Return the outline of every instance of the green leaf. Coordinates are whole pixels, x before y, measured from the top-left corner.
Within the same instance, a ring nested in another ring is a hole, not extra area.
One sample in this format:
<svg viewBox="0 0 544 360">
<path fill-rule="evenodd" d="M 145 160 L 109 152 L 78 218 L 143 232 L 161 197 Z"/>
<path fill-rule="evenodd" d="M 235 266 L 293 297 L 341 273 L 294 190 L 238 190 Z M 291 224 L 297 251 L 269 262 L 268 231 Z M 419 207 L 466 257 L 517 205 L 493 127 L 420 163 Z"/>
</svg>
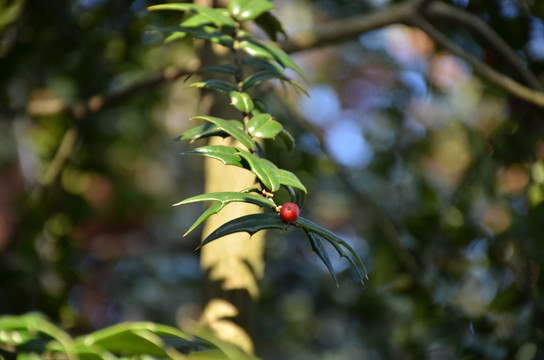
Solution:
<svg viewBox="0 0 544 360">
<path fill-rule="evenodd" d="M 275 174 L 274 168 L 271 167 L 267 161 L 256 156 L 248 152 L 238 148 L 238 153 L 241 157 L 245 159 L 249 165 L 251 170 L 269 191 L 274 192 L 278 190 L 280 185 L 279 181 Z"/>
<path fill-rule="evenodd" d="M 263 213 L 253 214 L 240 217 L 232 220 L 219 227 L 204 239 L 197 249 L 217 239 L 230 234 L 240 232 L 246 232 L 250 234 L 250 236 L 261 230 L 270 229 L 284 229 L 286 225 L 277 214 Z"/>
<path fill-rule="evenodd" d="M 269 59 L 256 57 L 248 56 L 244 57 L 243 61 L 244 63 L 253 67 L 261 70 L 276 71 L 280 74 L 284 76 L 286 76 L 285 72 L 279 66 L 275 65 L 275 62 L 269 60 L 275 60 L 272 58 Z"/>
<path fill-rule="evenodd" d="M 224 46 L 232 49 L 233 47 L 234 41 L 232 37 L 226 34 L 211 26 L 185 27 L 178 26 L 176 27 L 160 27 L 155 30 L 162 31 L 170 31 L 176 34 L 188 34 L 196 38 L 201 39 L 207 40 L 211 42 L 220 44 Z M 171 41 L 170 36 L 165 40 Z"/>
<path fill-rule="evenodd" d="M 256 146 L 254 141 L 248 134 L 244 132 L 240 125 L 240 122 L 236 120 L 225 120 L 217 117 L 209 116 L 196 116 L 191 119 L 202 119 L 216 125 L 218 129 L 222 130 L 226 132 L 245 146 L 252 151 L 256 151 Z"/>
<path fill-rule="evenodd" d="M 272 200 L 259 195 L 237 192 L 223 192 L 219 193 L 210 193 L 191 197 L 173 205 L 175 206 L 194 202 L 205 201 L 214 201 L 218 202 L 214 204 L 204 212 L 183 236 L 185 236 L 210 216 L 217 213 L 221 210 L 228 204 L 234 202 L 242 202 L 254 204 L 263 207 L 268 207 L 275 208 L 276 206 Z"/>
<path fill-rule="evenodd" d="M 300 189 L 301 190 L 305 193 L 307 193 L 307 190 L 295 174 L 286 170 L 282 169 L 276 169 L 275 174 L 279 181 L 281 185 L 289 186 Z"/>
<path fill-rule="evenodd" d="M 275 60 L 284 67 L 289 68 L 293 70 L 298 74 L 306 81 L 307 80 L 303 72 L 289 56 L 289 55 L 282 50 L 267 43 L 251 36 L 245 36 L 241 42 L 242 49 L 252 56 L 256 56 Z"/>
<path fill-rule="evenodd" d="M 235 108 L 245 114 L 249 114 L 253 109 L 254 108 L 254 104 L 249 94 L 242 92 L 234 91 L 230 93 L 231 103 L 229 104 L 235 107 Z"/>
<path fill-rule="evenodd" d="M 213 136 L 219 136 L 223 137 L 231 136 L 222 130 L 220 130 L 216 125 L 209 123 L 197 126 L 186 131 L 180 136 L 175 140 L 190 140 L 190 143 L 200 139 Z"/>
<path fill-rule="evenodd" d="M 310 242 L 311 247 L 313 251 L 317 254 L 326 266 L 331 275 L 335 281 L 337 286 L 339 286 L 338 280 L 330 259 L 328 255 L 320 238 L 316 234 L 309 232 L 306 228 L 304 230 Z"/>
<path fill-rule="evenodd" d="M 183 12 L 190 11 L 194 13 L 198 14 L 208 19 L 215 25 L 218 27 L 227 27 L 225 26 L 233 27 L 236 25 L 235 21 L 230 17 L 227 14 L 224 9 L 217 8 L 213 8 L 206 6 L 197 5 L 188 3 L 171 3 L 167 4 L 162 4 L 151 6 L 147 8 L 150 11 L 164 10 L 168 10 L 183 11 Z"/>
<path fill-rule="evenodd" d="M 206 146 L 200 147 L 187 152 L 187 154 L 192 154 L 201 155 L 216 159 L 222 161 L 226 165 L 232 165 L 240 167 L 243 167 L 241 160 L 237 150 L 231 147 L 222 145 L 210 145 Z"/>
<path fill-rule="evenodd" d="M 282 129 L 278 136 L 283 140 L 286 146 L 288 151 L 291 152 L 295 147 L 295 140 L 293 136 L 287 131 L 284 129 Z"/>
<path fill-rule="evenodd" d="M 265 12 L 256 19 L 255 18 L 255 23 L 263 30 L 267 33 L 267 34 L 273 41 L 277 41 L 277 34 L 280 33 L 287 37 L 287 35 L 283 28 L 281 23 L 273 14 L 269 12 Z"/>
<path fill-rule="evenodd" d="M 333 245 L 341 257 L 345 257 L 350 263 L 357 273 L 362 283 L 364 283 L 364 278 L 369 279 L 363 263 L 358 255 L 350 245 L 329 230 L 318 225 L 300 216 L 295 223 L 307 231 L 318 235 Z M 359 267 L 363 269 L 364 275 L 360 272 Z M 347 253 L 345 249 L 348 249 Z"/>
<path fill-rule="evenodd" d="M 203 16 L 199 14 L 196 14 L 181 22 L 179 26 L 189 28 L 200 28 L 213 23 L 208 18 Z M 179 31 L 175 31 L 164 40 L 167 44 L 172 41 L 186 37 L 187 33 Z"/>
<path fill-rule="evenodd" d="M 250 75 L 243 80 L 242 86 L 242 90 L 245 91 L 250 88 L 264 81 L 272 79 L 278 79 L 282 80 L 291 81 L 275 69 L 276 70 L 267 70 L 258 72 Z"/>
<path fill-rule="evenodd" d="M 193 87 L 204 88 L 208 88 L 216 90 L 223 93 L 229 94 L 234 91 L 238 91 L 238 87 L 231 83 L 223 80 L 214 79 L 210 79 L 212 80 L 209 80 L 198 82 L 193 83 L 189 86 Z"/>
<path fill-rule="evenodd" d="M 95 346 L 114 353 L 128 353 L 134 355 L 145 354 L 171 358 L 182 358 L 182 354 L 167 346 L 161 336 L 174 337 L 185 345 L 189 345 L 193 342 L 189 337 L 177 329 L 162 325 L 158 325 L 153 323 L 141 322 L 135 323 L 127 322 L 108 327 L 97 331 L 89 335 L 77 338 L 76 341 L 79 346 Z"/>
<path fill-rule="evenodd" d="M 265 113 L 253 116 L 250 120 L 247 125 L 248 131 L 251 135 L 255 137 L 269 139 L 273 139 L 282 129 L 282 125 L 277 121 L 269 114 Z"/>
<path fill-rule="evenodd" d="M 223 65 L 208 66 L 200 68 L 199 70 L 189 75 L 185 80 L 186 81 L 190 78 L 195 74 L 209 71 L 227 74 L 229 75 L 238 76 L 240 72 L 238 68 L 232 65 L 228 64 L 221 64 Z"/>
<path fill-rule="evenodd" d="M 246 21 L 255 19 L 264 13 L 275 8 L 275 6 L 268 0 L 231 0 L 229 3 L 228 8 L 232 16 L 236 19 L 240 21 Z"/>
</svg>

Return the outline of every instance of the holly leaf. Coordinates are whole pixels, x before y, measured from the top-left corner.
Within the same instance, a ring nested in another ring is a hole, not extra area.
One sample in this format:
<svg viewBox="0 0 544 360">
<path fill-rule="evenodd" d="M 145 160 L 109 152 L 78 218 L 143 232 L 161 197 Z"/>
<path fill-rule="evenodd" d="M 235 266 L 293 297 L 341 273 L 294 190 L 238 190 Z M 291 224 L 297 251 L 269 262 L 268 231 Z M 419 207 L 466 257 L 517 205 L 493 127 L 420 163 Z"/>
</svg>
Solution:
<svg viewBox="0 0 544 360">
<path fill-rule="evenodd" d="M 268 0 L 231 0 L 229 3 L 228 8 L 232 16 L 239 21 L 243 21 L 254 20 L 261 15 L 266 12 L 275 8 L 274 4 Z"/>
<path fill-rule="evenodd" d="M 191 119 L 201 119 L 207 121 L 216 125 L 218 129 L 222 130 L 226 132 L 245 146 L 250 150 L 255 151 L 256 147 L 255 143 L 252 139 L 248 134 L 244 132 L 243 127 L 239 121 L 235 120 L 225 120 L 217 117 L 211 116 L 196 116 Z"/>
<path fill-rule="evenodd" d="M 235 202 L 242 202 L 254 204 L 263 207 L 268 207 L 275 208 L 276 206 L 272 200 L 259 195 L 241 192 L 222 192 L 218 193 L 210 193 L 191 197 L 173 205 L 176 206 L 195 202 L 206 201 L 214 201 L 216 202 L 201 215 L 183 236 L 185 236 L 210 216 L 217 213 L 230 203 Z"/>
<path fill-rule="evenodd" d="M 245 91 L 250 88 L 263 82 L 264 81 L 272 79 L 277 79 L 281 80 L 290 81 L 289 79 L 280 72 L 276 70 L 264 70 L 250 75 L 243 80 L 242 86 L 242 90 Z"/>
<path fill-rule="evenodd" d="M 252 136 L 260 138 L 269 139 L 273 139 L 282 129 L 282 125 L 277 121 L 268 113 L 264 113 L 253 116 L 250 120 L 247 125 L 248 131 Z"/>
<path fill-rule="evenodd" d="M 352 247 L 346 242 L 329 230 L 318 225 L 300 216 L 295 223 L 310 233 L 313 233 L 327 241 L 335 248 L 340 256 L 346 258 L 357 273 L 361 283 L 364 283 L 364 279 L 368 279 L 368 275 L 361 259 Z M 359 268 L 363 269 L 364 277 Z"/>
<path fill-rule="evenodd" d="M 304 230 L 309 240 L 312 250 L 316 253 L 326 266 L 331 275 L 336 282 L 337 288 L 339 285 L 338 280 L 330 259 L 325 249 L 321 239 L 315 234 L 310 232 L 305 228 Z"/>
<path fill-rule="evenodd" d="M 204 88 L 208 88 L 216 90 L 220 92 L 228 94 L 239 89 L 238 88 L 237 86 L 227 81 L 215 79 L 211 79 L 205 81 L 195 82 L 190 85 L 192 87 Z"/>
<path fill-rule="evenodd" d="M 252 100 L 250 95 L 243 92 L 233 91 L 228 95 L 230 95 L 231 101 L 230 105 L 234 106 L 235 108 L 245 114 L 250 114 L 254 107 L 254 104 Z"/>
<path fill-rule="evenodd" d="M 283 28 L 281 22 L 270 12 L 265 12 L 256 19 L 255 18 L 255 23 L 263 30 L 267 33 L 267 34 L 273 41 L 277 41 L 277 34 L 280 33 L 287 37 L 287 35 Z"/>
<path fill-rule="evenodd" d="M 295 148 L 295 140 L 293 136 L 287 131 L 284 129 L 282 129 L 278 136 L 279 136 L 280 140 L 281 138 L 285 144 L 287 148 L 287 151 L 290 152 Z"/>
<path fill-rule="evenodd" d="M 246 160 L 250 167 L 250 169 L 257 177 L 261 182 L 269 191 L 274 192 L 278 190 L 280 185 L 279 181 L 275 174 L 274 170 L 265 159 L 260 158 L 244 150 L 238 148 L 238 154 L 245 160 Z"/>
<path fill-rule="evenodd" d="M 226 137 L 230 135 L 223 131 L 218 129 L 216 125 L 209 123 L 197 126 L 186 131 L 180 136 L 175 140 L 189 140 L 191 143 L 199 139 L 213 136 L 217 136 Z"/>
<path fill-rule="evenodd" d="M 217 8 L 212 8 L 210 7 L 187 3 L 169 3 L 167 4 L 162 4 L 150 6 L 146 9 L 149 11 L 168 10 L 172 10 L 185 12 L 189 11 L 200 15 L 210 20 L 215 26 L 220 27 L 234 27 L 237 23 L 226 13 L 225 9 Z"/>
<path fill-rule="evenodd" d="M 208 145 L 191 150 L 186 153 L 189 154 L 201 155 L 220 160 L 223 164 L 228 165 L 232 165 L 240 167 L 243 167 L 242 163 L 242 159 L 239 155 L 237 150 L 229 146 L 219 145 Z"/>
<path fill-rule="evenodd" d="M 211 242 L 222 237 L 233 233 L 242 232 L 247 232 L 251 236 L 259 231 L 267 229 L 284 229 L 286 225 L 277 214 L 265 213 L 261 213 L 257 214 L 253 214 L 240 217 L 232 220 L 222 225 L 207 236 L 197 248 L 198 249 Z"/>
</svg>

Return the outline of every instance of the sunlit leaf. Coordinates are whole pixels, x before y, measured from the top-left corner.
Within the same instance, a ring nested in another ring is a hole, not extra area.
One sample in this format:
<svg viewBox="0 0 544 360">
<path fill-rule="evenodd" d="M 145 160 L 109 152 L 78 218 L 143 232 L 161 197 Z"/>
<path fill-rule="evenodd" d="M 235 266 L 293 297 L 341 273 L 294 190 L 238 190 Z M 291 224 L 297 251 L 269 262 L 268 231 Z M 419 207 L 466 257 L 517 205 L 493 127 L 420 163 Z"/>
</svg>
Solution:
<svg viewBox="0 0 544 360">
<path fill-rule="evenodd" d="M 246 151 L 239 149 L 238 154 L 248 162 L 250 169 L 257 177 L 268 190 L 274 192 L 278 190 L 280 185 L 279 181 L 275 174 L 274 170 L 269 164 L 266 160 L 260 158 Z"/>
<path fill-rule="evenodd" d="M 188 140 L 191 142 L 195 141 L 199 139 L 208 137 L 213 136 L 217 136 L 226 137 L 231 135 L 219 129 L 216 125 L 210 123 L 206 123 L 195 127 L 185 131 L 182 135 L 177 138 L 177 140 Z"/>
<path fill-rule="evenodd" d="M 229 104 L 233 106 L 240 111 L 245 114 L 249 114 L 253 109 L 254 108 L 254 104 L 252 100 L 250 95 L 243 92 L 233 91 L 229 94 L 232 102 Z"/>
<path fill-rule="evenodd" d="M 150 11 L 167 10 L 184 11 L 182 12 L 190 11 L 198 14 L 209 19 L 212 23 L 218 27 L 222 27 L 227 26 L 234 27 L 236 23 L 232 18 L 228 16 L 224 9 L 210 7 L 187 3 L 170 3 L 166 4 L 153 5 L 147 8 Z"/>
<path fill-rule="evenodd" d="M 255 19 L 264 13 L 270 10 L 274 9 L 274 4 L 268 0 L 231 0 L 229 3 L 228 8 L 232 16 L 236 19 L 240 21 L 254 20 Z"/>
<path fill-rule="evenodd" d="M 186 153 L 189 154 L 201 155 L 216 159 L 221 161 L 226 165 L 231 165 L 241 167 L 243 167 L 242 162 L 241 164 L 242 159 L 239 155 L 237 150 L 231 147 L 222 145 L 208 145 L 191 150 Z"/>
<path fill-rule="evenodd" d="M 282 129 L 282 125 L 277 121 L 269 114 L 265 113 L 253 116 L 250 120 L 247 125 L 248 131 L 252 136 L 260 138 L 269 139 L 273 139 Z"/>
<path fill-rule="evenodd" d="M 214 43 L 220 44 L 224 46 L 229 48 L 233 48 L 234 41 L 232 37 L 211 26 L 187 27 L 175 26 L 173 27 L 162 27 L 156 28 L 156 30 L 163 31 L 171 32 L 179 34 L 189 34 L 195 38 L 207 40 Z M 169 42 L 172 39 L 168 38 Z"/>
<path fill-rule="evenodd" d="M 307 189 L 305 187 L 295 174 L 286 170 L 282 169 L 275 169 L 275 174 L 279 181 L 281 185 L 289 186 L 300 189 L 301 190 L 305 193 L 307 193 Z"/>
<path fill-rule="evenodd" d="M 259 231 L 267 229 L 284 229 L 286 225 L 277 214 L 263 213 L 253 214 L 240 217 L 232 220 L 219 227 L 204 239 L 197 249 L 217 239 L 230 234 L 240 232 L 246 232 L 250 234 L 250 236 Z"/>
<path fill-rule="evenodd" d="M 201 215 L 183 236 L 185 236 L 210 216 L 217 213 L 221 210 L 228 204 L 234 202 L 242 202 L 254 204 L 263 207 L 275 208 L 276 206 L 272 200 L 259 195 L 237 192 L 222 192 L 220 193 L 211 193 L 195 196 L 184 200 L 174 205 L 175 206 L 194 202 L 207 201 L 216 201 L 216 203 L 211 206 Z"/>
<path fill-rule="evenodd" d="M 201 119 L 207 121 L 216 125 L 218 129 L 222 130 L 226 132 L 245 146 L 250 150 L 255 151 L 256 147 L 255 143 L 251 137 L 241 128 L 239 121 L 235 120 L 225 120 L 217 117 L 209 116 L 196 116 L 191 119 Z"/>
<path fill-rule="evenodd" d="M 214 79 L 210 79 L 205 81 L 197 82 L 191 84 L 191 87 L 206 88 L 208 88 L 216 90 L 220 92 L 228 94 L 234 91 L 238 91 L 238 87 L 231 83 L 223 80 Z"/>
<path fill-rule="evenodd" d="M 249 54 L 253 56 L 257 56 L 265 58 L 272 59 L 276 60 L 281 66 L 294 70 L 302 78 L 307 81 L 307 80 L 303 72 L 289 56 L 289 55 L 282 50 L 276 47 L 265 42 L 250 36 L 246 36 L 242 42 L 244 44 L 242 48 Z"/>
</svg>

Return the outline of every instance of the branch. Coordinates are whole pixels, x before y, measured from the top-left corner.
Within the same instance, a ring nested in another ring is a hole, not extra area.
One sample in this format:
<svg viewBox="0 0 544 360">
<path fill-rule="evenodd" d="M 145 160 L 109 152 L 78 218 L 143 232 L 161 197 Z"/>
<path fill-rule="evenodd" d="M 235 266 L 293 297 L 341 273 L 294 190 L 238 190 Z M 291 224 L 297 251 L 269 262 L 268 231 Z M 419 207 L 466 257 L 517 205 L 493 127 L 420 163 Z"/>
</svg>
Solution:
<svg viewBox="0 0 544 360">
<path fill-rule="evenodd" d="M 473 36 L 479 40 L 482 46 L 490 48 L 495 54 L 500 56 L 511 68 L 525 85 L 537 90 L 542 91 L 543 89 L 542 85 L 533 73 L 527 69 L 526 65 L 519 56 L 490 26 L 477 16 L 457 7 L 441 2 L 433 2 L 423 9 L 423 14 L 425 18 L 444 21 L 449 21 L 465 28 L 470 31 Z"/>
<path fill-rule="evenodd" d="M 418 1 L 409 1 L 404 3 L 387 6 L 371 13 L 359 15 L 340 20 L 336 20 L 313 29 L 303 31 L 280 43 L 280 47 L 284 50 L 289 53 L 320 47 L 325 45 L 337 43 L 346 39 L 356 37 L 364 33 L 391 25 L 404 22 L 417 12 Z"/>
<path fill-rule="evenodd" d="M 65 103 L 63 100 L 58 98 L 32 101 L 27 105 L 26 114 L 33 116 L 48 116 L 66 113 L 72 115 L 75 120 L 82 121 L 88 116 L 101 110 L 105 107 L 118 103 L 140 92 L 172 81 L 197 70 L 200 66 L 200 61 L 194 60 L 189 63 L 186 68 L 180 69 L 169 67 L 162 71 L 120 89 L 109 92 L 94 95 L 87 99 L 70 104 Z"/>
<path fill-rule="evenodd" d="M 509 77 L 500 73 L 492 68 L 451 41 L 421 16 L 416 14 L 410 19 L 413 25 L 418 27 L 430 36 L 434 41 L 438 43 L 453 54 L 463 59 L 472 66 L 473 70 L 488 81 L 505 90 L 517 97 L 524 100 L 544 108 L 544 92 L 537 91 L 523 85 Z"/>
</svg>

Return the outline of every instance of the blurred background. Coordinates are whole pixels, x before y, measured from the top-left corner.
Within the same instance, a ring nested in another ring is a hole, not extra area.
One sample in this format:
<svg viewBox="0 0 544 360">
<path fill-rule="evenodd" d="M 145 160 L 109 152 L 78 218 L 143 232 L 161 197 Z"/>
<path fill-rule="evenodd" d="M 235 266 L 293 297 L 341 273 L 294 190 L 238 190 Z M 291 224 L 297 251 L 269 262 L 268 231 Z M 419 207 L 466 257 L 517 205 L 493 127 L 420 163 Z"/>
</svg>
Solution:
<svg viewBox="0 0 544 360">
<path fill-rule="evenodd" d="M 403 25 L 394 25 L 328 46 L 292 54 L 309 79 L 309 98 L 268 87 L 261 96 L 275 115 L 296 138 L 297 149 L 289 154 L 281 144 L 267 143 L 267 156 L 279 166 L 297 174 L 310 192 L 301 214 L 341 235 L 359 252 L 369 271 L 370 280 L 362 287 L 346 261 L 331 256 L 341 279 L 339 288 L 299 231 L 267 233 L 266 268 L 254 337 L 258 356 L 267 359 L 544 359 L 544 312 L 542 268 L 544 264 L 544 150 L 543 110 L 519 100 L 475 76 L 467 62 L 441 49 L 421 30 Z M 148 13 L 145 7 L 163 1 L 44 0 L 0 0 L 0 314 L 41 311 L 75 335 L 126 320 L 147 320 L 180 326 L 200 315 L 203 303 L 202 277 L 196 247 L 199 242 L 198 230 L 183 239 L 182 235 L 203 210 L 201 204 L 172 208 L 172 204 L 203 192 L 202 158 L 179 155 L 194 146 L 174 139 L 191 126 L 187 119 L 197 113 L 199 93 L 180 78 L 168 81 L 195 58 L 191 41 L 162 44 L 163 36 L 150 30 L 169 16 Z M 544 3 L 520 0 L 444 0 L 477 15 L 496 30 L 535 75 L 544 81 Z M 289 34 L 397 3 L 389 0 L 278 0 L 276 14 Z M 480 45 L 463 27 L 449 26 L 441 29 L 453 41 L 498 70 L 509 74 L 500 57 Z M 113 96 L 132 85 L 132 91 Z"/>
</svg>

